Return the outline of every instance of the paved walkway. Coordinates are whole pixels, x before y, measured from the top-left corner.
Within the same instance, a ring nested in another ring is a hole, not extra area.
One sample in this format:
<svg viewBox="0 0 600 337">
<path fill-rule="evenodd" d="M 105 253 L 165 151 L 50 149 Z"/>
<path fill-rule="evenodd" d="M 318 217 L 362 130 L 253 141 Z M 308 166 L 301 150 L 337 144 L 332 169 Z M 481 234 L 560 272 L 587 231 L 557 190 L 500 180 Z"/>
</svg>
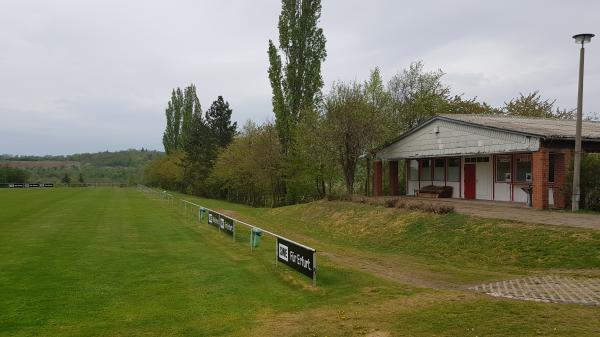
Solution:
<svg viewBox="0 0 600 337">
<path fill-rule="evenodd" d="M 437 199 L 425 198 L 405 197 L 415 200 L 421 200 L 425 202 L 446 203 L 452 204 L 457 212 L 475 216 L 500 219 L 513 220 L 534 224 L 543 224 L 587 228 L 600 230 L 600 215 L 593 214 L 571 213 L 567 211 L 545 210 L 538 210 L 526 207 L 522 203 L 502 202 L 497 202 L 473 200 L 455 199 Z"/>
<path fill-rule="evenodd" d="M 492 296 L 524 300 L 552 303 L 567 303 L 600 306 L 600 279 L 594 278 L 577 278 L 547 275 L 549 276 L 538 276 L 526 278 L 509 280 L 475 286 L 468 289 L 488 294 Z"/>
</svg>

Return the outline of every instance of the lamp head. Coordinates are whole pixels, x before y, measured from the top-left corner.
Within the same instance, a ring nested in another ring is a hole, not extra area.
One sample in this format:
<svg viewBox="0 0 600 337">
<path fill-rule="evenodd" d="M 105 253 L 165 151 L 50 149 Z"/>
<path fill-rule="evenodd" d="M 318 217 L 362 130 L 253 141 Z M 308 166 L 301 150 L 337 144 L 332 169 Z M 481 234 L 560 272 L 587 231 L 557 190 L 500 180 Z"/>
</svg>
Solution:
<svg viewBox="0 0 600 337">
<path fill-rule="evenodd" d="M 591 38 L 595 36 L 594 34 L 586 33 L 582 34 L 578 34 L 573 36 L 574 40 L 575 38 L 575 43 L 579 44 L 583 44 L 591 42 Z"/>
</svg>

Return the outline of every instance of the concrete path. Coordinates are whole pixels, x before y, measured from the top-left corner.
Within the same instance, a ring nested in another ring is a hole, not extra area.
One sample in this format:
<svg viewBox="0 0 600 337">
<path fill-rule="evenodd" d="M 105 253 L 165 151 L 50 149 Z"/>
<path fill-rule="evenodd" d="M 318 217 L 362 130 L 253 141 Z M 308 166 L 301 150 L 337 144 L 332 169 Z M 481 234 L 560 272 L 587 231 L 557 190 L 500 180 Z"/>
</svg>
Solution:
<svg viewBox="0 0 600 337">
<path fill-rule="evenodd" d="M 538 210 L 526 207 L 521 203 L 503 202 L 477 201 L 458 199 L 439 199 L 406 197 L 415 200 L 420 200 L 424 202 L 445 203 L 452 204 L 457 212 L 480 217 L 501 219 L 521 221 L 526 223 L 565 226 L 595 229 L 600 231 L 600 215 L 593 214 L 571 213 L 567 211 L 547 210 Z"/>
<path fill-rule="evenodd" d="M 589 305 L 600 306 L 600 279 L 594 278 L 578 278 L 559 276 L 547 275 L 545 276 L 536 276 L 527 278 L 508 280 L 492 283 L 479 285 L 469 288 L 469 289 L 485 293 L 491 296 L 534 301 L 553 303 L 565 303 Z"/>
</svg>

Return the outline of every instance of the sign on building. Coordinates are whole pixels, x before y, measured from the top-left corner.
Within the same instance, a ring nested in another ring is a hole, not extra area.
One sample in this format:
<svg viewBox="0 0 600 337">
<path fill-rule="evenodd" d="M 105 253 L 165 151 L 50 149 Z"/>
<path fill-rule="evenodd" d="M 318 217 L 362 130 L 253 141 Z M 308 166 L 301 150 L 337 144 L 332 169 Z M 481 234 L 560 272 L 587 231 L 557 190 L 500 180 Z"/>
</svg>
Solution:
<svg viewBox="0 0 600 337">
<path fill-rule="evenodd" d="M 282 263 L 285 264 L 310 278 L 314 279 L 316 271 L 315 251 L 296 244 L 279 237 L 277 239 L 277 260 Z"/>
</svg>

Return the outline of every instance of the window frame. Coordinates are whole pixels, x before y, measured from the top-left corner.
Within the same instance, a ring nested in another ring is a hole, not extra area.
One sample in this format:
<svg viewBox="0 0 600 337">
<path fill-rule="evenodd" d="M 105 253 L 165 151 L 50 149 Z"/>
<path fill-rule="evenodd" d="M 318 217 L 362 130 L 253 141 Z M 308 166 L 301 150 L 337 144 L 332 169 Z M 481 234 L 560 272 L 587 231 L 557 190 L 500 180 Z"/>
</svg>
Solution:
<svg viewBox="0 0 600 337">
<path fill-rule="evenodd" d="M 513 160 L 512 155 L 498 155 L 494 157 L 496 157 L 495 166 L 495 170 L 494 175 L 496 184 L 497 183 L 511 183 L 513 180 Z M 508 159 L 509 166 L 508 167 L 508 172 L 504 172 L 506 173 L 510 173 L 510 180 L 502 179 L 504 180 L 499 180 L 498 177 L 498 169 L 499 165 L 498 165 L 501 159 Z"/>
<path fill-rule="evenodd" d="M 420 167 L 419 174 L 419 180 L 422 181 L 433 181 L 432 178 L 433 172 L 432 167 L 433 169 L 433 162 L 432 158 L 424 158 L 420 160 L 419 161 L 420 165 L 418 166 Z M 425 171 L 423 168 L 423 164 L 425 161 L 429 162 L 429 165 Z M 428 179 L 423 177 L 423 173 L 427 171 L 429 171 L 428 175 Z"/>
<path fill-rule="evenodd" d="M 446 175 L 445 173 L 446 182 L 460 182 L 461 180 L 461 173 L 462 175 L 461 169 L 462 165 L 462 161 L 461 157 L 449 157 L 447 158 L 446 159 Z M 457 175 L 456 180 L 451 180 L 450 177 L 449 173 L 450 169 L 450 163 L 453 159 L 457 161 L 457 167 L 456 165 L 457 171 Z"/>
<path fill-rule="evenodd" d="M 446 158 L 433 158 L 433 166 L 432 181 L 446 181 L 446 167 L 447 163 Z M 438 161 L 442 161 L 442 165 L 441 167 L 442 171 L 442 175 L 441 180 L 436 174 L 436 169 L 440 167 L 436 165 Z"/>
<path fill-rule="evenodd" d="M 530 154 L 516 154 L 513 166 L 514 166 L 513 181 L 514 182 L 518 184 L 530 184 L 534 181 L 532 177 L 531 181 L 527 181 L 526 178 L 527 173 L 531 174 L 532 176 L 532 155 Z M 525 172 L 525 176 L 523 180 L 519 180 L 519 165 L 518 167 L 519 162 L 529 162 L 529 172 Z M 521 160 L 523 159 L 529 159 L 527 160 Z"/>
</svg>

